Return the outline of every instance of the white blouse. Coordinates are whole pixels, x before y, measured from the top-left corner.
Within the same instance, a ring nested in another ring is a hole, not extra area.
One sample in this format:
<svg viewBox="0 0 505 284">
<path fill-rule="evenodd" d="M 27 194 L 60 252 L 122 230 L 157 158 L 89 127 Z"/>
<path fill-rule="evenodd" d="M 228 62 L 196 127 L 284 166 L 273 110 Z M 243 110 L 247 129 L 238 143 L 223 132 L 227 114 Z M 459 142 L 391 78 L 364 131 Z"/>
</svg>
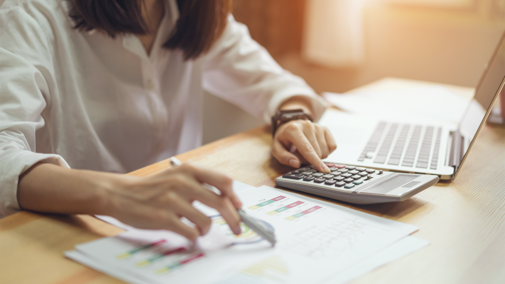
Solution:
<svg viewBox="0 0 505 284">
<path fill-rule="evenodd" d="M 326 105 L 303 80 L 282 69 L 261 46 L 251 39 L 245 26 L 238 23 L 230 16 L 224 33 L 207 54 L 196 60 L 184 61 L 182 52 L 167 50 L 162 47 L 178 17 L 176 0 L 166 0 L 166 13 L 157 34 L 151 53 L 147 54 L 138 37 L 130 34 L 113 39 L 99 32 L 81 32 L 72 28 L 74 22 L 68 17 L 69 3 L 65 0 L 0 0 L 0 217 L 18 212 L 17 191 L 19 175 L 39 161 L 53 159 L 63 167 L 122 173 L 128 172 L 201 146 L 202 90 L 206 90 L 241 107 L 254 115 L 263 117 L 267 123 L 280 104 L 290 96 L 301 95 L 311 97 L 316 119 L 322 115 Z"/>
</svg>

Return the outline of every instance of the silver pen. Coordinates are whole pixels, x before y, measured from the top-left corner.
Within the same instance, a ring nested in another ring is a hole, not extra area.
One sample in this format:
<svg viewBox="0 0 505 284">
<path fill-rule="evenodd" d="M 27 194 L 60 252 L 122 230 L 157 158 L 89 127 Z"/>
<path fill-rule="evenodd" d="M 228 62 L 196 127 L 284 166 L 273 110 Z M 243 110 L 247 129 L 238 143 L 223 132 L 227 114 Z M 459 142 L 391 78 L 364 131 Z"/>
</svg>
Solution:
<svg viewBox="0 0 505 284">
<path fill-rule="evenodd" d="M 272 246 L 275 246 L 276 240 L 274 233 L 270 230 L 264 226 L 254 218 L 245 213 L 242 209 L 238 209 L 237 211 L 239 215 L 242 222 L 251 229 L 266 240 L 272 244 Z M 172 156 L 170 163 L 174 166 L 180 166 L 182 163 L 177 158 L 173 157 Z"/>
</svg>

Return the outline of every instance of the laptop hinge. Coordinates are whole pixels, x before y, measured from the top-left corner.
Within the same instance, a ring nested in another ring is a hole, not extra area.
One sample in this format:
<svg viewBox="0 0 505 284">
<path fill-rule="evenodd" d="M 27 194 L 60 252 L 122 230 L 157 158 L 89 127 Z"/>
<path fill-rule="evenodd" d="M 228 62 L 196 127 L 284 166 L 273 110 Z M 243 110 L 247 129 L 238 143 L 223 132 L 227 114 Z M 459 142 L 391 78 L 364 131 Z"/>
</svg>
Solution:
<svg viewBox="0 0 505 284">
<path fill-rule="evenodd" d="M 455 167 L 454 168 L 454 172 L 452 176 L 454 177 L 460 165 L 462 157 L 464 145 L 464 139 L 459 130 L 459 129 L 451 133 L 452 138 L 451 153 L 450 151 L 449 166 Z"/>
</svg>

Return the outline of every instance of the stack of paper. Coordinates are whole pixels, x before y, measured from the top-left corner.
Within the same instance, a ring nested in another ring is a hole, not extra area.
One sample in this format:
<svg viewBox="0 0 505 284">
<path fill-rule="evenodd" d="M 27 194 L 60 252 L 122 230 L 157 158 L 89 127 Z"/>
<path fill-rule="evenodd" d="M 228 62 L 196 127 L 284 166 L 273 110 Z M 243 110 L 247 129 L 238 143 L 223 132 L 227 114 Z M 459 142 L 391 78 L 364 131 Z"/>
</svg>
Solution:
<svg viewBox="0 0 505 284">
<path fill-rule="evenodd" d="M 76 250 L 65 253 L 68 257 L 105 273 L 132 283 L 342 283 L 359 276 L 375 268 L 425 246 L 428 242 L 407 236 L 419 229 L 414 226 L 385 219 L 322 201 L 312 199 L 296 194 L 268 187 L 255 188 L 236 183 L 241 188 L 237 192 L 244 204 L 244 210 L 253 217 L 263 220 L 266 225 L 274 229 L 278 242 L 275 248 L 242 223 L 243 234 L 234 237 L 222 218 L 213 210 L 201 204 L 195 204 L 197 208 L 212 218 L 213 225 L 209 234 L 201 239 L 193 246 L 179 236 L 165 231 L 149 231 L 132 229 L 116 237 L 107 238 L 76 246 Z"/>
</svg>

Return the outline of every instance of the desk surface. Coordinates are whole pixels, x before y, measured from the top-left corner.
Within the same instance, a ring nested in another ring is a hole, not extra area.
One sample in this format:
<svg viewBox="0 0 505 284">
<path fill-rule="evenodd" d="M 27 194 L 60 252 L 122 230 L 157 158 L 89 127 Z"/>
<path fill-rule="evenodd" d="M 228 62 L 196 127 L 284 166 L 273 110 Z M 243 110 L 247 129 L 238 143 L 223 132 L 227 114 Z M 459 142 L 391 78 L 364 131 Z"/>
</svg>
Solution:
<svg viewBox="0 0 505 284">
<path fill-rule="evenodd" d="M 440 183 L 403 202 L 377 205 L 355 206 L 339 202 L 335 203 L 375 215 L 419 226 L 420 230 L 414 236 L 431 241 L 431 245 L 402 259 L 357 279 L 352 283 L 505 283 L 505 177 L 505 128 L 485 126 L 479 136 L 466 162 L 456 180 L 450 183 Z M 83 215 L 70 216 L 45 215 L 26 212 L 21 212 L 0 220 L 0 283 L 70 283 L 74 284 L 95 283 L 123 283 L 63 257 L 64 251 L 73 249 L 74 245 L 103 237 L 117 235 L 121 230 L 92 217 Z M 234 179 L 255 186 L 267 185 L 274 186 L 274 178 L 290 170 L 270 156 L 271 134 L 267 128 L 257 128 L 215 142 L 178 156 L 182 161 L 195 163 L 229 173 Z M 384 90 L 413 86 L 427 86 L 431 83 L 394 79 L 383 79 L 359 89 Z M 166 160 L 131 173 L 138 176 L 145 176 L 169 166 Z M 473 89 L 448 86 L 453 91 L 464 96 L 470 96 Z"/>
</svg>

